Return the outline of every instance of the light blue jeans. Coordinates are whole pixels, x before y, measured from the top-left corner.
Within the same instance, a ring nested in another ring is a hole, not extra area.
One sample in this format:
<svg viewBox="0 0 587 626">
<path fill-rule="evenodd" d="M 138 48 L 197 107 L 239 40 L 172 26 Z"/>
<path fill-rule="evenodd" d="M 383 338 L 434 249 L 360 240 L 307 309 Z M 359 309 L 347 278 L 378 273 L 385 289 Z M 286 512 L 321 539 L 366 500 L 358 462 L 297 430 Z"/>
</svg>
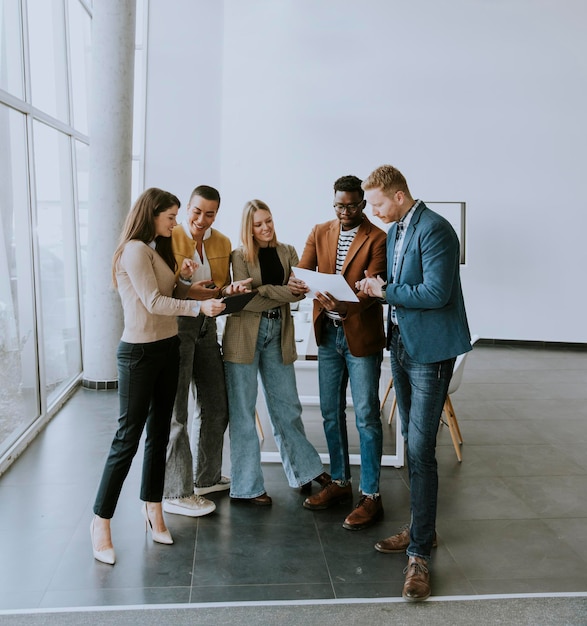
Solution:
<svg viewBox="0 0 587 626">
<path fill-rule="evenodd" d="M 265 492 L 261 463 L 260 445 L 255 423 L 255 411 L 258 389 L 258 374 L 260 375 L 273 432 L 288 482 L 291 487 L 298 487 L 309 482 L 324 471 L 319 455 L 311 443 L 307 440 L 301 416 L 302 410 L 297 390 L 294 365 L 283 365 L 281 346 L 281 320 L 262 317 L 253 362 L 249 364 L 225 362 L 225 369 L 229 407 L 229 423 L 231 462 L 231 498 L 254 498 Z"/>
<path fill-rule="evenodd" d="M 382 350 L 372 355 L 361 357 L 354 357 L 349 350 L 342 326 L 337 327 L 325 320 L 318 350 L 318 363 L 320 404 L 330 459 L 330 471 L 333 480 L 347 481 L 351 479 L 346 418 L 346 392 L 349 379 L 357 429 L 359 433 L 361 468 L 360 488 L 363 494 L 369 495 L 379 493 L 379 484 L 382 450 L 382 426 L 380 416 L 379 393 L 379 382 L 382 359 Z"/>
</svg>

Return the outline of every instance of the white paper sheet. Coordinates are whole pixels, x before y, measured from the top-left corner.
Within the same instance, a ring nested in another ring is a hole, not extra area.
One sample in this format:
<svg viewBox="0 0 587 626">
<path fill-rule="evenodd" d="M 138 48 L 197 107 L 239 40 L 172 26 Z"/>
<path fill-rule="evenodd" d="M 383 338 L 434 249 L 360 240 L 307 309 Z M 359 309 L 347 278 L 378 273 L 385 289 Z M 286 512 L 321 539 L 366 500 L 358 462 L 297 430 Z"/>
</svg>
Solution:
<svg viewBox="0 0 587 626">
<path fill-rule="evenodd" d="M 296 278 L 304 281 L 310 290 L 308 296 L 314 298 L 317 291 L 322 293 L 328 292 L 335 298 L 340 301 L 353 302 L 359 302 L 358 298 L 341 274 L 327 274 L 301 268 L 293 267 L 292 270 Z"/>
</svg>

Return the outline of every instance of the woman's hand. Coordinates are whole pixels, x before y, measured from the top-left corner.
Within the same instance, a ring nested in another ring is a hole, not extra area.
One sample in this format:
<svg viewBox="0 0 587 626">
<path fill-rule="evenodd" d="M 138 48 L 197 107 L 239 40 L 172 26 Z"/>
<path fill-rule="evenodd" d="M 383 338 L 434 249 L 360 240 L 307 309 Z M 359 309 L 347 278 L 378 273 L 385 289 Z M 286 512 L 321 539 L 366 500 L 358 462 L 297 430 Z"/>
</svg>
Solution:
<svg viewBox="0 0 587 626">
<path fill-rule="evenodd" d="M 225 288 L 225 295 L 234 295 L 238 293 L 242 293 L 250 291 L 250 284 L 252 281 L 252 277 L 249 278 L 233 282 Z"/>
<path fill-rule="evenodd" d="M 221 313 L 226 307 L 225 303 L 218 299 L 210 299 L 201 303 L 200 307 L 200 311 L 205 315 L 209 317 L 213 317 Z"/>
<path fill-rule="evenodd" d="M 183 280 L 188 281 L 191 279 L 194 272 L 197 269 L 198 265 L 193 259 L 185 258 L 182 263 L 180 271 L 180 276 Z"/>
</svg>

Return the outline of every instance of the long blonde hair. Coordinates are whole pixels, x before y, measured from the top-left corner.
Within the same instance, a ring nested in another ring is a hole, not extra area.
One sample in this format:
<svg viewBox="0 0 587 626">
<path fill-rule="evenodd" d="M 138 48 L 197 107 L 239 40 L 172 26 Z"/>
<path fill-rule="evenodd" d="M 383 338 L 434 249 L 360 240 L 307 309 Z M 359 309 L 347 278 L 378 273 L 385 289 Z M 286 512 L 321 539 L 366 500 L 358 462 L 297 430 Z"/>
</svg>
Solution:
<svg viewBox="0 0 587 626">
<path fill-rule="evenodd" d="M 125 221 L 118 246 L 113 255 L 112 268 L 112 278 L 114 286 L 117 287 L 116 272 L 120 257 L 127 242 L 134 239 L 142 241 L 147 244 L 156 239 L 156 250 L 171 269 L 175 272 L 177 266 L 172 250 L 170 237 L 155 237 L 155 226 L 154 217 L 174 206 L 180 207 L 180 202 L 178 198 L 169 192 L 156 188 L 149 188 L 142 193 L 135 202 Z"/>
<path fill-rule="evenodd" d="M 259 246 L 253 236 L 254 215 L 259 210 L 267 211 L 271 215 L 273 214 L 267 204 L 257 198 L 249 201 L 244 205 L 241 223 L 241 240 L 246 262 L 254 262 L 258 256 Z M 274 229 L 273 239 L 269 242 L 268 247 L 276 247 L 278 243 Z"/>
</svg>

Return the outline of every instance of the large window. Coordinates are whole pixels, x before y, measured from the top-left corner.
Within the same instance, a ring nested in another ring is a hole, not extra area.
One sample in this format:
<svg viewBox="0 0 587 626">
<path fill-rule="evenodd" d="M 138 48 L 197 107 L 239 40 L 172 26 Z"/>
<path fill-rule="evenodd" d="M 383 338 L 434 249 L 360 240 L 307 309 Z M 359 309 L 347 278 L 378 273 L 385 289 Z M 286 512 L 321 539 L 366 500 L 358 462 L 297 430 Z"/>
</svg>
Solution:
<svg viewBox="0 0 587 626">
<path fill-rule="evenodd" d="M 0 0 L 0 88 L 19 98 L 23 98 L 24 92 L 23 58 L 22 39 L 20 25 L 20 0 Z"/>
<path fill-rule="evenodd" d="M 27 157 L 25 115 L 0 104 L 0 143 L 3 148 L 0 152 L 0 450 L 7 449 L 26 428 L 39 417 L 40 411 L 37 372 L 37 358 L 31 254 L 31 232 L 28 208 L 29 202 L 27 175 Z"/>
<path fill-rule="evenodd" d="M 40 122 L 34 122 L 35 186 L 38 253 L 39 298 L 41 305 L 41 343 L 43 350 L 44 379 L 49 403 L 53 402 L 59 394 L 63 386 L 71 382 L 81 371 L 81 345 L 79 311 L 76 223 L 73 207 L 73 187 L 70 138 Z"/>
<path fill-rule="evenodd" d="M 82 371 L 80 305 L 80 223 L 87 212 L 88 126 L 88 74 L 91 24 L 90 5 L 84 0 L 0 0 L 0 471 L 4 466 L 3 457 L 21 437 L 31 436 L 80 377 Z M 80 215 L 80 198 L 84 209 Z"/>
<path fill-rule="evenodd" d="M 83 295 L 85 290 L 89 189 L 89 122 L 88 115 L 91 50 L 91 0 L 0 0 L 0 473 L 8 464 L 12 447 L 21 448 L 33 436 L 82 376 L 82 331 Z M 132 197 L 136 198 L 142 187 L 143 171 L 147 9 L 146 0 L 137 0 L 137 12 Z"/>
</svg>

